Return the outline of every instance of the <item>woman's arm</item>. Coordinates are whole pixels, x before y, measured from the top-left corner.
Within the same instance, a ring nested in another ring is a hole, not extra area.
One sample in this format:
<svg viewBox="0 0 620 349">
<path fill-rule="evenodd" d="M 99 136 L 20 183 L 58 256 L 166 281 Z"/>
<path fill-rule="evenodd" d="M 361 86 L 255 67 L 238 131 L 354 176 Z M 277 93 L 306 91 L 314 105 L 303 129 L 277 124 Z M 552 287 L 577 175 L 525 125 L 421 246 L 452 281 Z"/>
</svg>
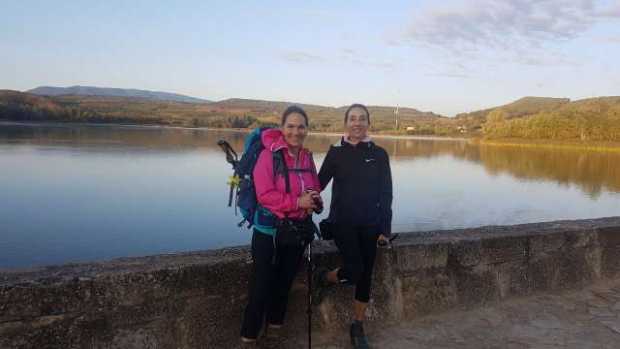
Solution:
<svg viewBox="0 0 620 349">
<path fill-rule="evenodd" d="M 392 212 L 392 203 L 393 199 L 391 171 L 388 154 L 385 150 L 381 149 L 382 157 L 381 155 L 380 184 L 379 202 L 381 211 L 381 219 L 380 224 L 381 234 L 387 237 L 391 234 Z"/>
<path fill-rule="evenodd" d="M 332 178 L 333 178 L 335 169 L 334 164 L 334 151 L 332 146 L 330 146 L 325 158 L 319 171 L 318 176 L 321 191 L 324 190 L 329 183 Z"/>
<path fill-rule="evenodd" d="M 318 174 L 314 160 L 312 155 L 310 152 L 309 157 L 309 166 L 311 170 L 312 178 L 312 183 L 311 187 L 312 189 L 320 192 L 322 187 L 319 179 Z"/>
</svg>

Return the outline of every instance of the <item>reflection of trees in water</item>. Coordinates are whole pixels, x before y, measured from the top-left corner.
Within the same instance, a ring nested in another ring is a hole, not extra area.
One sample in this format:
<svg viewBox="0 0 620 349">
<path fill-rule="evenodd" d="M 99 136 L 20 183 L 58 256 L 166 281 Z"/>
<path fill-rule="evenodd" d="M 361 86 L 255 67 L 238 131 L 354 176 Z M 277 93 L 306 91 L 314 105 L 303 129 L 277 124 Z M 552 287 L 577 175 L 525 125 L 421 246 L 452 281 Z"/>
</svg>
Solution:
<svg viewBox="0 0 620 349">
<path fill-rule="evenodd" d="M 455 141 L 424 139 L 402 139 L 376 138 L 376 142 L 386 149 L 393 161 L 420 158 L 429 158 L 446 155 L 480 164 L 492 175 L 506 173 L 518 178 L 532 180 L 541 179 L 554 181 L 561 184 L 575 184 L 592 196 L 598 196 L 604 190 L 620 192 L 620 154 L 608 152 L 599 152 L 574 149 L 560 149 L 482 145 L 473 144 L 466 141 Z M 214 130 L 134 127 L 83 126 L 13 126 L 1 125 L 0 130 L 0 143 L 22 143 L 48 145 L 83 145 L 91 147 L 132 146 L 156 149 L 162 151 L 177 151 L 182 149 L 203 148 L 214 151 L 220 151 L 216 144 L 219 139 L 226 139 L 237 152 L 241 153 L 246 132 Z M 337 141 L 340 136 L 313 135 L 307 138 L 305 146 L 318 154 L 325 153 L 331 144 Z"/>
<path fill-rule="evenodd" d="M 470 143 L 466 141 L 454 141 L 421 139 L 378 139 L 377 142 L 387 150 L 393 160 L 423 158 L 447 155 L 481 164 L 489 174 L 494 175 L 505 173 L 520 179 L 535 180 L 550 180 L 563 185 L 575 184 L 592 197 L 597 197 L 605 190 L 620 192 L 620 165 L 620 153 L 602 152 L 574 149 L 562 149 L 481 145 Z"/>
<path fill-rule="evenodd" d="M 222 138 L 228 140 L 237 150 L 242 150 L 245 133 L 229 131 L 207 131 L 203 129 L 187 129 L 175 128 L 120 126 L 101 126 L 51 125 L 39 126 L 1 125 L 0 130 L 0 142 L 46 145 L 60 145 L 65 144 L 70 145 L 96 147 L 125 146 L 174 151 L 178 149 L 197 148 L 217 148 L 216 141 Z"/>
<path fill-rule="evenodd" d="M 491 146 L 483 145 L 479 147 L 481 163 L 490 174 L 507 173 L 518 178 L 531 179 L 543 179 L 552 180 L 561 184 L 575 184 L 593 197 L 599 196 L 603 190 L 620 192 L 620 163 L 620 154 L 608 152 L 599 152 L 571 149 L 561 149 Z"/>
<path fill-rule="evenodd" d="M 377 142 L 387 149 L 392 159 L 397 160 L 401 159 L 428 158 L 444 155 L 451 155 L 457 158 L 466 160 L 481 164 L 489 174 L 494 175 L 505 173 L 520 179 L 535 180 L 550 180 L 563 185 L 575 184 L 592 197 L 597 197 L 605 190 L 620 192 L 620 157 L 620 153 L 602 152 L 574 149 L 558 149 L 546 148 L 481 145 L 470 143 L 466 141 L 458 141 L 407 139 L 378 139 Z"/>
</svg>

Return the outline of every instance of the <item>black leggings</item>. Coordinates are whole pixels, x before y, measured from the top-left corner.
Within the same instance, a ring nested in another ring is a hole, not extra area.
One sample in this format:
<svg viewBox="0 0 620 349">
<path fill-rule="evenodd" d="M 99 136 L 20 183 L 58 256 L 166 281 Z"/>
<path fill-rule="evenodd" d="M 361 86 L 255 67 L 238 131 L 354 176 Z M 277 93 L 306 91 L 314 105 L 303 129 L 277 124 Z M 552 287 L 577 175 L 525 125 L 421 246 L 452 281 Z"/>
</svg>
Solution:
<svg viewBox="0 0 620 349">
<path fill-rule="evenodd" d="M 243 337 L 256 339 L 263 324 L 263 318 L 266 314 L 267 324 L 281 325 L 283 323 L 288 301 L 288 294 L 300 263 L 304 248 L 296 246 L 277 247 L 274 252 L 274 241 L 272 236 L 254 230 L 251 247 L 253 260 L 252 274 L 250 278 L 249 295 L 248 303 L 245 310 L 241 333 Z M 275 265 L 273 261 L 273 255 L 276 251 Z"/>
<path fill-rule="evenodd" d="M 334 235 L 334 240 L 338 248 L 343 261 L 343 265 L 338 272 L 338 277 L 341 283 L 356 284 L 355 299 L 366 304 L 370 298 L 371 282 L 377 248 L 377 240 L 379 233 L 378 227 L 374 226 L 337 226 Z"/>
</svg>

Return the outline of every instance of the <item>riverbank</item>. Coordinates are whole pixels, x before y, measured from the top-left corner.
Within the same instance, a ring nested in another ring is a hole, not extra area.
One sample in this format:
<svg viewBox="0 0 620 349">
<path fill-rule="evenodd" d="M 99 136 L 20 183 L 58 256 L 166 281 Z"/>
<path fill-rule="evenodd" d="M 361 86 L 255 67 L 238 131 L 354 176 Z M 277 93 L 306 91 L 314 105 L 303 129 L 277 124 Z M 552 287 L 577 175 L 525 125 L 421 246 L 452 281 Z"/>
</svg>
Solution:
<svg viewBox="0 0 620 349">
<path fill-rule="evenodd" d="M 5 125 L 43 126 L 67 126 L 65 127 L 78 126 L 109 127 L 120 127 L 141 128 L 154 129 L 152 128 L 163 129 L 193 130 L 227 132 L 250 133 L 254 128 L 223 128 L 201 127 L 193 127 L 175 126 L 152 124 L 107 123 L 73 122 L 21 122 L 4 120 L 0 120 L 0 126 Z M 402 135 L 396 134 L 374 133 L 370 132 L 373 138 L 396 139 L 419 139 L 432 140 L 455 141 L 464 141 L 468 138 L 458 137 L 428 136 L 418 135 Z M 337 137 L 342 136 L 342 133 L 332 132 L 310 131 L 309 135 L 330 136 Z"/>
<path fill-rule="evenodd" d="M 450 141 L 471 142 L 475 144 L 494 146 L 536 148 L 569 149 L 595 151 L 620 152 L 620 142 L 592 142 L 570 141 L 525 139 L 488 139 L 478 136 L 465 137 L 445 136 L 406 135 L 400 134 L 390 134 L 384 131 L 376 133 L 371 132 L 372 137 L 378 139 L 415 140 Z M 51 126 L 67 126 L 118 127 L 156 129 L 168 129 L 191 130 L 246 133 L 250 132 L 254 129 L 248 128 L 224 128 L 194 127 L 174 126 L 154 124 L 107 123 L 79 122 L 20 122 L 4 120 L 0 120 L 0 125 Z M 312 131 L 308 134 L 321 136 L 338 137 L 343 133 L 332 132 Z"/>
<path fill-rule="evenodd" d="M 596 151 L 603 151 L 620 152 L 620 142 L 591 142 L 569 141 L 543 140 L 505 139 L 495 139 L 473 138 L 469 140 L 477 144 L 495 146 L 515 147 L 532 148 L 570 149 Z"/>
</svg>

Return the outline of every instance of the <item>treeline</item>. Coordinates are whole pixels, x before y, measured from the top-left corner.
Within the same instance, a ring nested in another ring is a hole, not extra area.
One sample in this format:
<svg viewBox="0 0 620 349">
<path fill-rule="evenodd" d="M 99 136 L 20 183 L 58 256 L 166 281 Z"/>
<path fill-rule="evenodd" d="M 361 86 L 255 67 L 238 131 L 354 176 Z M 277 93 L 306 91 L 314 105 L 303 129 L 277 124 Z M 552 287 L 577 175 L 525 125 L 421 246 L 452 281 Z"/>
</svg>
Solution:
<svg viewBox="0 0 620 349">
<path fill-rule="evenodd" d="M 105 116 L 98 113 L 87 110 L 81 110 L 78 108 L 49 107 L 33 105 L 16 105 L 14 104 L 4 105 L 0 103 L 0 119 L 15 121 L 31 121 L 74 122 L 112 123 L 160 124 L 162 120 L 155 118 L 142 118 L 138 119 L 130 117 L 116 116 Z"/>
<path fill-rule="evenodd" d="M 115 99 L 106 101 L 101 99 L 81 101 L 71 97 L 63 98 L 52 98 L 36 96 L 12 91 L 0 91 L 0 119 L 13 121 L 58 122 L 116 123 L 158 125 L 191 127 L 232 128 L 248 128 L 273 125 L 275 124 L 267 120 L 262 120 L 250 115 L 219 115 L 215 113 L 194 112 L 187 110 L 193 104 L 187 103 L 154 102 L 142 100 L 131 103 L 131 101 Z M 179 104 L 185 112 L 178 112 Z"/>
<path fill-rule="evenodd" d="M 245 115 L 243 116 L 214 116 L 206 118 L 193 118 L 191 122 L 191 126 L 196 127 L 221 128 L 244 128 L 267 127 L 276 127 L 278 123 L 257 119 L 256 117 L 249 115 Z"/>
<path fill-rule="evenodd" d="M 273 123 L 259 120 L 255 117 L 249 115 L 237 116 L 220 116 L 185 118 L 171 118 L 153 117 L 145 116 L 139 117 L 128 115 L 120 115 L 106 114 L 90 110 L 84 110 L 80 108 L 63 107 L 51 108 L 42 108 L 38 106 L 28 105 L 4 105 L 0 104 L 0 119 L 15 121 L 32 121 L 73 122 L 106 123 L 139 124 L 191 127 L 226 128 L 249 128 L 276 125 Z"/>
<path fill-rule="evenodd" d="M 23 121 L 58 121 L 81 122 L 153 124 L 172 126 L 222 128 L 249 128 L 279 125 L 280 115 L 291 103 L 254 100 L 232 99 L 209 103 L 188 103 L 164 101 L 157 101 L 145 99 L 102 96 L 74 96 L 74 95 L 46 97 L 13 91 L 0 91 L 0 119 Z M 412 108 L 400 108 L 397 116 L 394 107 L 368 106 L 372 116 L 371 128 L 375 132 L 384 132 L 400 134 L 445 135 L 455 134 L 456 129 L 451 123 L 451 119 L 429 112 L 422 112 Z M 310 117 L 310 131 L 342 132 L 345 107 L 338 108 L 314 105 L 301 105 Z"/>
<path fill-rule="evenodd" d="M 451 119 L 429 112 L 422 112 L 412 108 L 400 108 L 397 115 L 394 107 L 369 106 L 371 117 L 371 130 L 376 133 L 436 136 L 483 136 L 489 139 L 509 139 L 574 141 L 587 142 L 620 142 L 620 97 L 604 97 L 573 101 L 562 98 L 525 97 L 512 103 L 494 108 L 460 114 Z M 66 96 L 46 97 L 13 91 L 0 91 L 0 119 L 19 121 L 48 121 L 144 124 L 189 127 L 228 128 L 251 128 L 265 126 L 278 126 L 282 111 L 291 103 L 254 100 L 232 99 L 209 103 L 191 103 L 160 101 L 136 98 L 89 96 Z M 346 107 L 338 108 L 314 105 L 302 105 L 310 117 L 310 131 L 341 132 L 343 127 L 343 118 Z"/>
<path fill-rule="evenodd" d="M 544 111 L 518 118 L 508 118 L 507 113 L 500 108 L 491 111 L 486 117 L 486 121 L 483 126 L 483 132 L 484 136 L 491 139 L 506 138 L 576 141 L 589 141 L 616 142 L 620 141 L 620 97 L 603 97 L 578 101 L 565 104 L 554 110 Z"/>
</svg>

